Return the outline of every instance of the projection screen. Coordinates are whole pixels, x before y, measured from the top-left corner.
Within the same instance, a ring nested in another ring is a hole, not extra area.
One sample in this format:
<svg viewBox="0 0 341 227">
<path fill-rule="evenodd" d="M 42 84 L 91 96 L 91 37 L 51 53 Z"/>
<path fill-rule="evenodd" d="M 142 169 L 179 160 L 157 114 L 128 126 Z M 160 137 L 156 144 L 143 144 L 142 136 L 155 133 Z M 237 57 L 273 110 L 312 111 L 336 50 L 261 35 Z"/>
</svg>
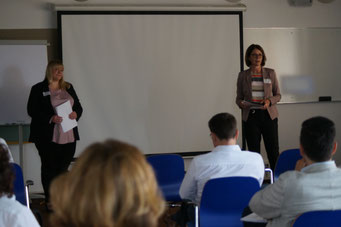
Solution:
<svg viewBox="0 0 341 227">
<path fill-rule="evenodd" d="M 79 122 L 80 140 L 77 147 L 77 155 L 88 145 L 93 142 L 113 138 L 137 145 L 145 154 L 162 153 L 174 153 L 208 151 L 212 149 L 208 120 L 215 114 L 221 112 L 231 112 L 237 119 L 240 127 L 240 111 L 235 103 L 237 77 L 242 65 L 242 37 L 241 12 L 177 12 L 173 11 L 149 12 L 80 12 L 58 11 L 59 31 L 61 35 L 62 53 L 65 69 L 64 74 L 65 80 L 71 82 L 74 86 L 84 110 L 83 115 Z"/>
</svg>

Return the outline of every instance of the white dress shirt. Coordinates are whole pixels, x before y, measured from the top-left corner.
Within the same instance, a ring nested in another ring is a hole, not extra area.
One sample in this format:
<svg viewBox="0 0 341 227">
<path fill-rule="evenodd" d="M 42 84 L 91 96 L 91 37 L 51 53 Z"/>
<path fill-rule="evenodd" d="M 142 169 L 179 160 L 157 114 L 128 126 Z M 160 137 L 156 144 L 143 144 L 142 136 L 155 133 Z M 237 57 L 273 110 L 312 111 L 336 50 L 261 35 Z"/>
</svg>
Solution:
<svg viewBox="0 0 341 227">
<path fill-rule="evenodd" d="M 307 211 L 322 210 L 330 210 L 341 209 L 341 169 L 337 168 L 334 161 L 329 161 L 325 162 L 321 162 L 310 165 L 304 168 L 300 171 L 288 171 L 282 174 L 275 183 L 266 187 L 262 190 L 256 193 L 252 198 L 249 204 L 252 211 L 262 217 L 269 220 L 267 226 L 281 227 L 284 226 L 291 227 L 297 216 Z"/>
<path fill-rule="evenodd" d="M 35 217 L 32 213 L 31 210 L 24 206 L 16 200 L 14 195 L 10 198 L 7 197 L 7 195 L 4 195 L 0 197 L 0 226 L 7 227 L 38 227 L 40 226 L 37 221 Z"/>
<path fill-rule="evenodd" d="M 208 180 L 216 178 L 238 176 L 247 176 L 256 178 L 261 186 L 264 176 L 264 163 L 260 154 L 254 152 L 242 151 L 238 145 L 222 145 L 216 147 L 209 153 L 195 157 L 192 161 L 190 165 L 180 188 L 180 195 L 182 199 L 188 199 L 198 204 L 200 204 L 201 197 L 204 185 Z"/>
</svg>

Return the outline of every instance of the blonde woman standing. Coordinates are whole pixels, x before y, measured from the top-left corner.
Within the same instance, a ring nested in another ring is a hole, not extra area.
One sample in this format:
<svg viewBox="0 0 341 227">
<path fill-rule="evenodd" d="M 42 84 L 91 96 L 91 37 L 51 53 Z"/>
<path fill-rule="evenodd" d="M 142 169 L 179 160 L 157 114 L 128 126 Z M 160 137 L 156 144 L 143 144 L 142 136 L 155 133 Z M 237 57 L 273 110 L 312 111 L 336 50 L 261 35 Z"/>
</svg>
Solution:
<svg viewBox="0 0 341 227">
<path fill-rule="evenodd" d="M 65 102 L 70 101 L 72 108 L 72 112 L 68 117 L 78 121 L 82 114 L 83 110 L 76 93 L 72 85 L 64 80 L 64 67 L 61 61 L 50 61 L 47 66 L 46 70 L 45 79 L 32 87 L 29 97 L 27 108 L 28 114 L 31 118 L 30 133 L 29 141 L 34 143 L 39 153 L 41 160 L 41 177 L 45 195 L 45 199 L 47 203 L 47 209 L 49 204 L 49 187 L 52 180 L 57 176 L 68 169 L 74 155 L 76 147 L 76 141 L 79 140 L 78 128 L 76 127 L 64 133 L 60 125 L 64 118 L 57 115 L 55 109 L 59 105 Z"/>
</svg>

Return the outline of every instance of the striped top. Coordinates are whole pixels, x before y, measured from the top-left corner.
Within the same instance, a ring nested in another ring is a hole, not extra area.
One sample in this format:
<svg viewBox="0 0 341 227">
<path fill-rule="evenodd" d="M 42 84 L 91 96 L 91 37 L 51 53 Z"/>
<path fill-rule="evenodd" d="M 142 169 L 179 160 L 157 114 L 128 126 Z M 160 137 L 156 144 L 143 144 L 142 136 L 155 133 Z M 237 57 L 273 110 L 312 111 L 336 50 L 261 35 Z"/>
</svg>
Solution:
<svg viewBox="0 0 341 227">
<path fill-rule="evenodd" d="M 251 84 L 252 88 L 252 102 L 261 103 L 264 99 L 264 86 L 262 73 L 252 73 L 252 80 Z"/>
</svg>

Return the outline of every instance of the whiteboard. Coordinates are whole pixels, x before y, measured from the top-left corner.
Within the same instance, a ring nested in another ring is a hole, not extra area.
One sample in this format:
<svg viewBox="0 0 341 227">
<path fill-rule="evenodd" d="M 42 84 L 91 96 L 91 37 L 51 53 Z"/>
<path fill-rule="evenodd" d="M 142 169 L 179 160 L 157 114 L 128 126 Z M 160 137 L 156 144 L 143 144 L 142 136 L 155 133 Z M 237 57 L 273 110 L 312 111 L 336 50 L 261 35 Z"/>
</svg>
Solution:
<svg viewBox="0 0 341 227">
<path fill-rule="evenodd" d="M 87 13 L 74 15 L 70 13 L 61 16 L 62 47 L 65 79 L 73 84 L 79 97 L 84 110 L 83 115 L 79 122 L 80 140 L 77 147 L 77 153 L 81 152 L 90 143 L 108 138 L 116 138 L 136 145 L 145 153 L 169 153 L 207 151 L 212 149 L 212 143 L 209 135 L 208 120 L 215 114 L 221 112 L 229 112 L 235 115 L 239 122 L 240 111 L 235 103 L 237 77 L 240 70 L 241 47 L 240 42 L 240 14 L 228 12 L 218 14 L 212 13 L 178 13 L 174 12 L 156 13 L 106 14 L 85 12 Z"/>
<path fill-rule="evenodd" d="M 317 102 L 320 96 L 330 96 L 333 101 L 341 101 L 341 90 L 338 83 L 340 79 L 341 28 L 248 28 L 244 30 L 244 44 L 245 50 L 251 43 L 259 44 L 264 48 L 267 58 L 266 66 L 276 70 L 282 95 L 281 103 L 312 102 Z"/>
<path fill-rule="evenodd" d="M 0 124 L 13 124 L 22 123 L 26 124 L 30 123 L 30 118 L 27 113 L 26 107 L 30 90 L 33 85 L 43 80 L 45 76 L 45 70 L 47 63 L 47 50 L 46 41 L 0 41 L 0 101 L 1 105 L 0 118 Z"/>
</svg>

